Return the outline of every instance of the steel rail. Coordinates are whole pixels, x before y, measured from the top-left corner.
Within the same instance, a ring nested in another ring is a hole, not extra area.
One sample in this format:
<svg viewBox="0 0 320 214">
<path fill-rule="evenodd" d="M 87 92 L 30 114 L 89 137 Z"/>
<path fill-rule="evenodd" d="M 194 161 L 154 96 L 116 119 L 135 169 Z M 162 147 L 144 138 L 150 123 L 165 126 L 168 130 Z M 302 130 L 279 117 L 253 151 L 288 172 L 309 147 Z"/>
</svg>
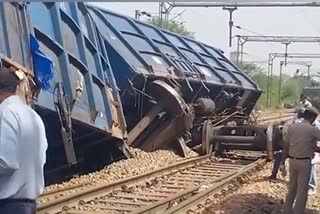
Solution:
<svg viewBox="0 0 320 214">
<path fill-rule="evenodd" d="M 260 117 L 257 118 L 257 122 L 261 122 L 266 121 L 277 119 L 285 118 L 289 117 L 293 117 L 295 115 L 292 113 L 284 113 L 286 114 L 278 115 L 274 115 L 266 117 L 262 117 L 258 118 Z"/>
<path fill-rule="evenodd" d="M 184 213 L 185 213 L 197 204 L 204 201 L 212 195 L 216 193 L 222 188 L 232 181 L 233 180 L 243 175 L 252 170 L 266 161 L 265 159 L 260 159 L 242 168 L 237 172 L 231 175 L 226 177 L 207 189 L 187 199 L 180 203 L 176 206 L 170 209 L 169 209 L 165 212 L 162 214 Z"/>
<path fill-rule="evenodd" d="M 265 125 L 273 123 L 274 125 L 279 124 L 281 124 L 294 119 L 294 115 L 290 116 L 288 116 L 276 118 L 271 119 L 267 120 L 259 121 L 258 122 L 259 125 Z"/>
<path fill-rule="evenodd" d="M 45 203 L 40 203 L 37 209 L 37 213 L 54 213 L 61 212 L 66 207 L 74 209 L 83 202 L 84 206 L 91 201 L 93 201 L 97 198 L 108 197 L 107 195 L 116 190 L 122 189 L 123 187 L 134 186 L 138 184 L 145 183 L 150 180 L 169 175 L 171 176 L 184 170 L 201 165 L 206 165 L 210 159 L 214 155 L 212 154 L 204 156 L 192 158 L 190 158 L 172 165 L 139 175 L 121 180 L 113 183 L 95 184 L 97 186 L 89 187 L 86 189 L 52 200 Z M 210 168 L 211 166 L 215 170 L 222 170 L 223 173 L 217 177 L 214 175 L 215 178 L 210 177 L 193 187 L 191 188 L 178 190 L 174 192 L 174 194 L 169 195 L 164 199 L 158 200 L 150 205 L 149 202 L 145 205 L 129 211 L 132 213 L 142 213 L 160 210 L 165 211 L 168 207 L 168 203 L 179 198 L 186 198 L 192 196 L 202 185 L 212 185 L 218 187 L 223 185 L 240 174 L 245 172 L 252 166 L 256 163 L 260 163 L 261 159 L 246 166 L 240 166 L 240 170 L 234 170 L 235 165 L 229 164 L 224 165 L 218 162 L 211 162 Z M 58 192 L 63 192 L 58 190 L 55 190 L 46 192 L 43 196 L 49 195 Z M 287 113 L 284 113 L 287 119 L 290 119 L 294 116 Z M 275 117 L 270 117 L 264 120 L 269 121 Z M 72 185 L 69 189 L 67 186 L 64 190 L 73 189 Z M 193 180 L 192 175 L 186 179 Z M 105 201 L 113 201 L 111 199 Z M 280 119 L 279 116 L 275 118 Z M 195 177 L 201 177 L 200 175 Z M 191 181 L 195 184 L 195 181 Z M 78 185 L 74 185 L 76 188 Z"/>
<path fill-rule="evenodd" d="M 93 184 L 96 182 L 92 181 L 87 181 L 85 182 L 84 182 L 72 185 L 59 189 L 55 189 L 46 191 L 42 194 L 40 195 L 38 199 L 45 198 L 46 196 L 55 194 L 63 192 L 69 190 L 73 190 L 79 188 L 80 188 L 87 185 Z"/>
<path fill-rule="evenodd" d="M 125 211 L 132 213 L 144 213 L 161 211 L 165 211 L 168 207 L 169 202 L 178 198 L 185 198 L 197 192 L 202 185 L 210 185 L 221 182 L 231 176 L 235 175 L 241 169 L 247 166 L 247 162 L 252 163 L 252 160 L 239 160 L 236 162 L 214 161 L 209 158 L 213 155 L 206 155 L 206 156 L 195 158 L 157 170 L 127 179 L 98 187 L 94 187 L 89 190 L 81 192 L 59 199 L 49 202 L 38 207 L 38 213 L 56 213 L 64 210 L 71 213 L 76 209 L 75 213 L 86 213 L 91 211 L 79 209 L 78 211 L 77 205 L 96 209 L 97 208 Z M 168 176 L 161 184 L 159 193 L 152 193 L 156 195 L 161 194 L 168 191 L 167 186 L 174 188 L 173 192 L 163 198 L 154 199 L 154 197 L 147 196 L 150 192 L 138 192 L 141 194 L 148 194 L 142 198 L 146 199 L 155 200 L 153 203 L 140 201 L 129 202 L 122 199 L 112 199 L 113 197 L 117 197 L 117 195 L 122 198 L 140 197 L 137 195 L 133 196 L 122 191 L 124 187 L 128 188 L 130 185 L 135 186 L 141 182 L 145 183 L 152 178 L 163 178 L 163 176 Z M 110 203 L 122 204 L 120 203 L 131 205 L 128 207 L 118 206 L 99 205 L 100 201 Z M 194 174 L 193 170 L 201 170 L 200 174 L 190 175 Z M 144 205 L 136 207 L 129 207 L 135 204 Z M 185 187 L 186 183 L 190 183 Z M 181 186 L 182 182 L 185 184 Z"/>
<path fill-rule="evenodd" d="M 37 213 L 41 214 L 42 213 L 52 213 L 59 212 L 65 206 L 75 206 L 79 201 L 84 199 L 88 200 L 93 198 L 98 197 L 114 190 L 120 188 L 124 185 L 128 185 L 135 184 L 154 178 L 160 175 L 164 175 L 173 173 L 180 170 L 181 168 L 185 168 L 190 167 L 197 163 L 203 162 L 209 160 L 209 158 L 213 156 L 213 154 L 209 154 L 204 156 L 193 158 L 188 159 L 166 167 L 155 170 L 139 175 L 124 179 L 116 182 L 108 183 L 86 189 L 86 190 L 65 196 L 62 197 L 55 200 L 51 200 L 46 203 L 42 203 L 37 206 Z"/>
<path fill-rule="evenodd" d="M 43 203 L 39 203 L 38 208 L 38 213 L 57 212 L 61 211 L 64 206 L 76 206 L 80 200 L 85 201 L 92 200 L 96 197 L 105 196 L 107 193 L 120 188 L 125 185 L 127 186 L 153 179 L 157 177 L 166 175 L 171 174 L 177 172 L 183 168 L 184 169 L 194 166 L 196 164 L 204 162 L 209 160 L 213 155 L 214 154 L 203 156 L 202 157 L 190 158 L 167 167 L 158 169 L 153 171 L 111 183 L 105 183 L 101 184 L 93 182 L 94 186 L 82 189 L 80 188 L 92 182 L 88 182 L 76 185 L 72 185 L 61 190 L 52 190 L 44 193 L 39 199 L 49 199 L 48 202 Z M 185 195 L 191 192 L 196 190 L 194 189 L 190 189 L 183 192 L 176 193 L 178 195 L 170 196 L 167 201 L 160 201 L 156 202 L 163 205 L 175 197 L 179 197 L 180 194 Z M 49 198 L 48 196 L 50 196 L 64 192 L 69 194 L 56 199 L 53 197 Z M 233 172 L 229 175 L 225 175 L 227 177 L 218 178 L 213 179 L 208 181 L 209 182 L 214 183 L 218 180 L 227 178 L 228 176 L 232 176 L 235 172 Z M 291 119 L 292 116 L 285 113 L 284 119 Z M 78 192 L 68 193 L 67 190 L 75 190 L 76 188 Z M 274 117 L 270 117 L 264 120 L 269 122 Z M 139 213 L 139 209 L 135 212 Z M 279 119 L 279 116 L 275 118 L 278 119 Z"/>
<path fill-rule="evenodd" d="M 260 159 L 246 166 L 240 168 L 239 170 L 233 171 L 223 176 L 209 180 L 209 181 L 203 183 L 199 186 L 197 186 L 190 188 L 171 197 L 153 204 L 147 207 L 142 207 L 141 209 L 133 211 L 133 214 L 152 213 L 164 213 L 167 205 L 170 201 L 177 200 L 189 197 L 194 194 L 196 194 L 196 196 L 195 197 L 202 192 L 198 193 L 197 192 L 201 186 L 210 185 L 214 185 L 209 189 L 216 189 L 227 183 L 233 179 L 241 175 L 245 172 L 247 172 L 246 168 L 247 169 L 250 169 L 265 161 L 265 159 Z M 182 213 L 180 212 L 168 212 L 171 213 Z M 167 212 L 171 209 L 169 208 Z"/>
</svg>

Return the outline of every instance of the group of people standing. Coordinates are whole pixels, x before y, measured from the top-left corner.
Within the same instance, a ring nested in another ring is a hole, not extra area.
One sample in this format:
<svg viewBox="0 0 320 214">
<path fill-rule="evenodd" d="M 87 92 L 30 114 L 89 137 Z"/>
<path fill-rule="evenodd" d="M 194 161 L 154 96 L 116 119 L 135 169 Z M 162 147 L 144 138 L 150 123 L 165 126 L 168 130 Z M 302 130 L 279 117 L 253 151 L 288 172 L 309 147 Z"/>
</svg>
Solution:
<svg viewBox="0 0 320 214">
<path fill-rule="evenodd" d="M 270 179 L 276 179 L 278 170 L 282 171 L 283 175 L 286 176 L 286 171 L 285 162 L 288 157 L 289 159 L 289 181 L 288 192 L 285 201 L 285 214 L 303 214 L 306 206 L 308 195 L 316 193 L 316 165 L 320 160 L 320 154 L 319 156 L 320 149 L 318 143 L 320 140 L 320 122 L 316 119 L 319 113 L 306 98 L 306 96 L 301 95 L 300 100 L 300 104 L 297 110 L 297 114 L 295 120 L 285 126 L 283 130 L 283 135 L 284 141 L 283 150 L 275 153 L 275 160 Z"/>
</svg>

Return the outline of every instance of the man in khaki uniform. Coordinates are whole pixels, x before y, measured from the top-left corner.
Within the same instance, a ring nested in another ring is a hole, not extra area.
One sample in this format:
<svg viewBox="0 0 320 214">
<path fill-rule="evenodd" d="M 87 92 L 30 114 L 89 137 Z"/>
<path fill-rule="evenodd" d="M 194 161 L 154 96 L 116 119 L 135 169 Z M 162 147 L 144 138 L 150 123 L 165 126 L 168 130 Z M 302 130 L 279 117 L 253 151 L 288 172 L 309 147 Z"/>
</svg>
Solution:
<svg viewBox="0 0 320 214">
<path fill-rule="evenodd" d="M 289 127 L 287 135 L 283 152 L 283 159 L 281 164 L 283 169 L 284 163 L 286 158 L 289 158 L 289 182 L 288 193 L 286 197 L 285 204 L 285 214 L 303 214 L 305 209 L 308 195 L 308 184 L 310 176 L 311 168 L 311 160 L 315 152 L 320 150 L 317 146 L 317 143 L 320 139 L 320 130 L 312 125 L 316 118 L 319 112 L 313 107 L 307 107 L 304 113 L 303 117 L 303 121 L 299 123 L 295 123 Z M 294 200 L 295 202 L 294 208 L 293 206 Z"/>
</svg>

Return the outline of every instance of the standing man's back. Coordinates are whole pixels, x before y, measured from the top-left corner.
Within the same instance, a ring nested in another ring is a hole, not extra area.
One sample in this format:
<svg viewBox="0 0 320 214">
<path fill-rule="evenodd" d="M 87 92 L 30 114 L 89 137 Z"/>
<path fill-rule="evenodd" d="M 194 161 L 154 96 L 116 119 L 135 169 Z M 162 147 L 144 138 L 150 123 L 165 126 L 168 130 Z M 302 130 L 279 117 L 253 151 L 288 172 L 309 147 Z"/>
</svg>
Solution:
<svg viewBox="0 0 320 214">
<path fill-rule="evenodd" d="M 312 127 L 312 125 L 308 122 L 304 120 L 303 122 L 292 124 L 288 131 L 288 135 L 287 139 L 290 146 L 289 155 L 289 157 L 304 158 L 308 158 L 312 159 L 315 149 L 314 150 L 316 141 L 320 136 L 317 134 L 319 133 L 316 127 Z"/>
<path fill-rule="evenodd" d="M 12 213 L 27 214 L 35 213 L 36 209 L 35 199 L 42 193 L 44 186 L 44 174 L 43 169 L 46 158 L 47 140 L 46 140 L 44 124 L 38 114 L 23 101 L 20 97 L 15 95 L 16 89 L 20 82 L 18 78 L 12 70 L 4 69 L 0 71 L 0 162 L 0 214 Z"/>
<path fill-rule="evenodd" d="M 315 151 L 319 151 L 319 147 L 317 147 L 317 143 L 320 139 L 320 130 L 312 125 L 319 114 L 316 108 L 308 107 L 304 112 L 304 120 L 299 123 L 295 123 L 289 127 L 285 143 L 283 154 L 283 159 L 281 165 L 283 166 L 286 158 L 289 158 L 289 182 L 288 191 L 285 202 L 285 214 L 302 214 L 304 213 L 308 196 L 308 185 L 310 176 L 311 168 L 311 160 L 313 156 Z"/>
</svg>

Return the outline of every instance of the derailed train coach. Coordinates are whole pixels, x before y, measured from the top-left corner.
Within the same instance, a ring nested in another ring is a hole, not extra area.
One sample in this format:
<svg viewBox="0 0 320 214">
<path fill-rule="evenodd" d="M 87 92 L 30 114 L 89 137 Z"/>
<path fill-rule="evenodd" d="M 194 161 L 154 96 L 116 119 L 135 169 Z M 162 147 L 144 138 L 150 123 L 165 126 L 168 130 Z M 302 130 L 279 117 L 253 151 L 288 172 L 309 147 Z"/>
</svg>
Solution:
<svg viewBox="0 0 320 214">
<path fill-rule="evenodd" d="M 120 149 L 126 156 L 131 157 L 126 144 L 149 151 L 176 144 L 185 156 L 189 147 L 201 149 L 204 154 L 213 150 L 234 149 L 264 150 L 267 142 L 266 133 L 275 133 L 264 127 L 252 126 L 250 114 L 262 92 L 255 83 L 228 60 L 220 50 L 186 37 L 181 36 L 130 18 L 80 2 L 51 2 L 11 3 L 0 3 L 0 48 L 1 66 L 10 67 L 24 72 L 26 81 L 28 86 L 24 92 L 45 123 L 49 146 L 47 154 L 46 175 L 55 174 L 58 170 L 72 166 L 82 166 L 82 163 L 98 166 L 94 164 L 97 159 L 103 159 L 98 163 L 104 163 L 106 158 L 112 159 Z"/>
<path fill-rule="evenodd" d="M 199 148 L 204 154 L 213 150 L 226 149 L 250 149 L 257 150 L 266 148 L 267 142 L 267 127 L 252 126 L 250 115 L 262 92 L 256 83 L 234 65 L 224 56 L 222 51 L 193 39 L 176 34 L 134 19 L 92 5 L 88 5 L 89 12 L 103 36 L 117 83 L 121 90 L 121 97 L 128 128 L 128 140 L 131 146 L 139 147 L 149 151 L 170 145 L 178 145 L 185 156 L 189 148 Z"/>
<path fill-rule="evenodd" d="M 12 67 L 17 70 L 21 70 L 31 77 L 34 86 L 29 87 L 34 107 L 44 121 L 47 133 L 49 148 L 47 154 L 46 174 L 53 172 L 66 166 L 77 165 L 81 162 L 89 162 L 100 157 L 105 159 L 109 154 L 116 152 L 118 147 L 125 148 L 123 143 L 126 136 L 126 125 L 117 86 L 112 71 L 103 39 L 91 18 L 86 7 L 83 3 L 42 3 L 38 2 L 24 3 L 8 3 L 2 2 L 0 6 L 0 49 L 2 66 Z"/>
</svg>

